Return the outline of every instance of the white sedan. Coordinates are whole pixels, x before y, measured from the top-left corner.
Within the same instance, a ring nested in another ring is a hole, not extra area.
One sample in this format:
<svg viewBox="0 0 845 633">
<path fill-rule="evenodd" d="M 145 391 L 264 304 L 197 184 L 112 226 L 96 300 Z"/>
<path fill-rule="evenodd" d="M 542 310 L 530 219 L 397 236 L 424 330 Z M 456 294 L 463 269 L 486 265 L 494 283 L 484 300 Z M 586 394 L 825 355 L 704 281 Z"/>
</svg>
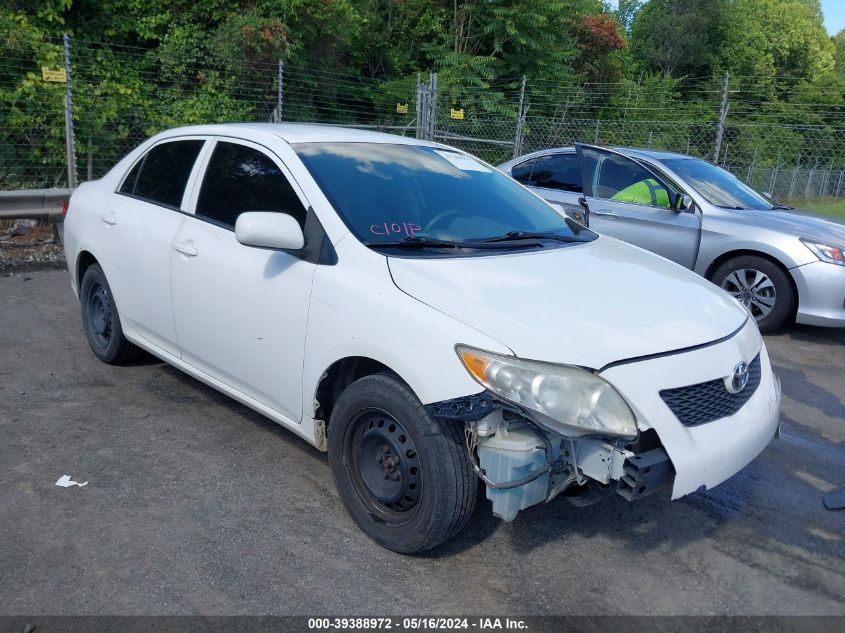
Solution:
<svg viewBox="0 0 845 633">
<path fill-rule="evenodd" d="M 328 454 L 335 483 L 346 509 L 368 535 L 394 552 L 415 553 L 435 547 L 460 531 L 471 515 L 481 480 L 495 515 L 511 521 L 519 510 L 561 494 L 579 506 L 616 492 L 630 501 L 666 488 L 673 499 L 720 483 L 748 464 L 768 443 L 778 428 L 780 389 L 755 322 L 734 298 L 679 265 L 590 230 L 561 215 L 533 193 L 470 155 L 435 143 L 365 131 L 309 125 L 238 124 L 179 128 L 154 136 L 123 159 L 102 180 L 81 184 L 71 199 L 65 225 L 65 245 L 72 286 L 80 300 L 84 330 L 93 352 L 106 363 L 120 363 L 142 348 L 297 433 Z"/>
</svg>

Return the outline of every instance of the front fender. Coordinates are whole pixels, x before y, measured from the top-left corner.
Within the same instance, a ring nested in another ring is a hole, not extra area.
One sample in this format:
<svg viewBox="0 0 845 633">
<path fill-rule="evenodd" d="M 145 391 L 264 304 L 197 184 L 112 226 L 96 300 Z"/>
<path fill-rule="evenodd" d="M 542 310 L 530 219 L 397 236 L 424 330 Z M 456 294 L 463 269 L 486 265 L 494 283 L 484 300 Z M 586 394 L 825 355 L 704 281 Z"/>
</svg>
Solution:
<svg viewBox="0 0 845 633">
<path fill-rule="evenodd" d="M 504 354 L 512 354 L 511 350 L 479 331 L 422 303 L 398 289 L 390 278 L 386 258 L 375 254 L 361 258 L 354 265 L 344 266 L 345 253 L 339 252 L 339 265 L 318 267 L 313 284 L 306 339 L 303 373 L 303 399 L 306 416 L 314 416 L 315 396 L 321 377 L 334 363 L 348 357 L 365 357 L 378 361 L 398 374 L 411 388 L 423 404 L 446 400 L 479 392 L 483 388 L 466 372 L 455 351 L 455 344 L 462 343 Z"/>
</svg>

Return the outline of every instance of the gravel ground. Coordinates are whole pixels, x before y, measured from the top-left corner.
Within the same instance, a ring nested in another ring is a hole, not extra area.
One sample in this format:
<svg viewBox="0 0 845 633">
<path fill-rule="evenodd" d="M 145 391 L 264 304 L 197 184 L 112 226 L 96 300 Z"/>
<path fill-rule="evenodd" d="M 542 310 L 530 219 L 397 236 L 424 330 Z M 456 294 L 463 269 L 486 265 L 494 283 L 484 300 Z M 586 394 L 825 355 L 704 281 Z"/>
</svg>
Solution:
<svg viewBox="0 0 845 633">
<path fill-rule="evenodd" d="M 31 227 L 24 222 L 0 221 L 0 275 L 7 275 L 45 269 L 66 269 L 62 245 L 55 240 L 52 225 L 46 223 Z M 22 234 L 15 234 L 16 230 Z"/>
<path fill-rule="evenodd" d="M 822 493 L 845 484 L 845 332 L 800 327 L 766 340 L 783 387 L 783 435 L 747 468 L 717 489 L 672 502 L 654 496 L 632 505 L 615 496 L 595 506 L 579 509 L 562 500 L 526 510 L 510 525 L 492 518 L 488 502 L 480 503 L 470 527 L 453 541 L 423 557 L 402 557 L 379 548 L 361 533 L 346 514 L 332 486 L 325 456 L 260 416 L 149 356 L 125 368 L 98 363 L 87 347 L 66 272 L 42 271 L 0 279 L 0 615 L 25 614 L 492 614 L 845 614 L 845 512 L 825 510 Z M 65 473 L 88 486 L 61 488 L 54 484 Z"/>
</svg>

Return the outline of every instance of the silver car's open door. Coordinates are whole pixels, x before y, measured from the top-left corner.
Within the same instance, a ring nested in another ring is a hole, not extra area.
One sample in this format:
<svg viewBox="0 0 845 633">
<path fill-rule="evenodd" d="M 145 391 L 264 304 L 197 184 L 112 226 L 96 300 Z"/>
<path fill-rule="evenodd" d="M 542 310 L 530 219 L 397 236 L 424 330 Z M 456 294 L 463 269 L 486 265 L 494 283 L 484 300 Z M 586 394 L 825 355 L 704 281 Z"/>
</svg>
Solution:
<svg viewBox="0 0 845 633">
<path fill-rule="evenodd" d="M 694 208 L 678 208 L 679 192 L 646 164 L 614 150 L 583 144 L 575 144 L 582 176 L 583 192 L 589 208 L 589 227 L 599 232 L 629 242 L 670 259 L 690 269 L 694 267 L 697 258 L 700 240 L 701 220 L 699 212 Z"/>
</svg>

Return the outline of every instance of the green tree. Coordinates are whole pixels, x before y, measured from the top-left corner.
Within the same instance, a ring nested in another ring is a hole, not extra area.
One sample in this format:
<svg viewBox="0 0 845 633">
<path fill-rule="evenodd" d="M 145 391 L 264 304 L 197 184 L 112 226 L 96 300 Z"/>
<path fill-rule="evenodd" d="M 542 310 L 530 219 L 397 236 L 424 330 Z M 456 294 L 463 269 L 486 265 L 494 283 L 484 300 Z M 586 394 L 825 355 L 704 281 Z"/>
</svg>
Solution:
<svg viewBox="0 0 845 633">
<path fill-rule="evenodd" d="M 845 75 L 845 29 L 842 29 L 835 35 L 831 39 L 834 46 L 834 68 L 838 74 Z"/>
<path fill-rule="evenodd" d="M 720 66 L 732 74 L 753 77 L 784 76 L 817 80 L 833 69 L 835 48 L 825 30 L 819 0 L 733 0 L 730 18 L 724 43 L 721 48 Z"/>
<path fill-rule="evenodd" d="M 712 72 L 716 61 L 716 54 L 722 41 L 728 18 L 728 0 L 650 0 L 634 16 L 631 33 L 631 53 L 642 69 L 649 71 L 659 71 L 664 77 L 677 76 L 706 76 Z"/>
<path fill-rule="evenodd" d="M 611 13 L 621 25 L 626 35 L 630 37 L 632 30 L 634 19 L 636 15 L 643 5 L 643 0 L 618 0 L 617 6 Z"/>
</svg>

